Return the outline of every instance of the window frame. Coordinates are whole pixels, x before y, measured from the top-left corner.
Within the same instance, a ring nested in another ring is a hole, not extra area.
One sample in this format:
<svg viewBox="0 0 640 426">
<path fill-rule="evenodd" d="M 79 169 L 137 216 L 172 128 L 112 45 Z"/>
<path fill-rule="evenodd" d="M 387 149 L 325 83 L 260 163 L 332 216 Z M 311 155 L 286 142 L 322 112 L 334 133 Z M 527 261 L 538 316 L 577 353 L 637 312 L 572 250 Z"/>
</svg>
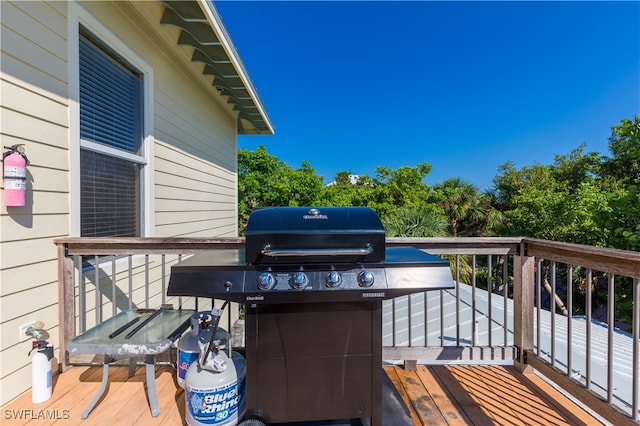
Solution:
<svg viewBox="0 0 640 426">
<path fill-rule="evenodd" d="M 153 101 L 153 69 L 145 60 L 79 4 L 70 1 L 69 6 L 68 32 L 70 127 L 70 236 L 80 236 L 81 230 L 80 194 L 81 190 L 80 173 L 80 150 L 84 149 L 126 160 L 141 165 L 140 188 L 139 200 L 140 216 L 139 221 L 140 237 L 153 236 L 154 226 L 153 214 L 154 210 L 153 175 L 154 170 Z M 80 116 L 79 93 L 80 89 L 79 60 L 79 42 L 81 35 L 81 28 L 127 62 L 141 74 L 142 79 L 141 96 L 142 143 L 140 149 L 140 155 L 134 154 L 94 142 L 80 139 Z"/>
</svg>

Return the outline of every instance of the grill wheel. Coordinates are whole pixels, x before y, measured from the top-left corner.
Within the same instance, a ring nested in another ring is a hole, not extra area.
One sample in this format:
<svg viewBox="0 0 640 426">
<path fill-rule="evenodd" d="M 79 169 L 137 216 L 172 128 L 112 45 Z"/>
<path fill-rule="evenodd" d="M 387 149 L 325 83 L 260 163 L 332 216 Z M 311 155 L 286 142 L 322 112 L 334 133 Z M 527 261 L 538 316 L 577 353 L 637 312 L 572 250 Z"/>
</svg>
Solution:
<svg viewBox="0 0 640 426">
<path fill-rule="evenodd" d="M 239 422 L 239 426 L 265 426 L 267 425 L 263 422 L 257 419 L 247 419 L 249 420 L 245 420 L 240 423 Z"/>
</svg>

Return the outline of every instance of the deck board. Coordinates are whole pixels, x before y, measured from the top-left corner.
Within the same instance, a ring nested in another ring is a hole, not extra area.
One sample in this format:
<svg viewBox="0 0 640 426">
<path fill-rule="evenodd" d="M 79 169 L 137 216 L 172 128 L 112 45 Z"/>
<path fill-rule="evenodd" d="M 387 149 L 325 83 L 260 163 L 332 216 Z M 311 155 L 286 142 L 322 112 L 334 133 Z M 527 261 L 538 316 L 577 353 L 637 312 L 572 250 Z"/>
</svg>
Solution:
<svg viewBox="0 0 640 426">
<path fill-rule="evenodd" d="M 549 425 L 596 425 L 601 423 L 537 376 L 520 374 L 512 366 L 418 366 L 417 371 L 407 371 L 398 366 L 386 365 L 384 370 L 405 403 L 416 425 Z M 8 425 L 149 425 L 184 425 L 184 392 L 176 383 L 174 370 L 166 366 L 156 368 L 156 384 L 161 411 L 158 417 L 152 418 L 147 400 L 144 367 L 139 365 L 133 377 L 128 377 L 128 367 L 113 365 L 110 369 L 109 384 L 106 394 L 85 421 L 79 417 L 99 388 L 102 375 L 101 367 L 75 367 L 60 375 L 55 376 L 53 397 L 48 401 L 37 405 L 31 404 L 31 393 L 27 392 L 2 408 L 2 425 Z"/>
<path fill-rule="evenodd" d="M 421 424 L 437 426 L 446 426 L 447 423 L 435 402 L 429 393 L 425 391 L 424 385 L 418 376 L 416 371 L 407 371 L 400 368 L 395 369 L 410 400 L 412 406 L 418 415 Z"/>
<path fill-rule="evenodd" d="M 465 412 L 452 402 L 443 384 L 436 376 L 433 371 L 427 368 L 418 368 L 417 373 L 425 389 L 431 397 L 446 421 L 452 423 L 471 424 L 471 420 Z"/>
<path fill-rule="evenodd" d="M 415 409 L 411 403 L 411 400 L 405 388 L 402 383 L 402 379 L 399 377 L 398 373 L 399 369 L 387 368 L 385 370 L 387 375 L 391 381 L 398 392 L 409 412 L 411 418 L 415 424 L 420 424 L 420 419 Z"/>
<path fill-rule="evenodd" d="M 483 424 L 520 425 L 594 425 L 603 424 L 534 374 L 524 375 L 516 371 L 514 367 L 496 366 L 441 366 L 428 368 L 447 385 L 450 400 L 466 413 L 474 425 Z M 421 365 L 418 369 L 427 369 Z"/>
</svg>

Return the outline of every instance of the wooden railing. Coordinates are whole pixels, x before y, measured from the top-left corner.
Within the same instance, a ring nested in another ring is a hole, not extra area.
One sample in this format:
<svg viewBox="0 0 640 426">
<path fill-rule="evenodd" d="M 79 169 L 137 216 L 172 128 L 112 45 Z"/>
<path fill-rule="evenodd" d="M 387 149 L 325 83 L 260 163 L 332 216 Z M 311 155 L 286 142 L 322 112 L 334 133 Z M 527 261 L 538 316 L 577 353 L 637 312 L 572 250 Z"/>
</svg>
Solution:
<svg viewBox="0 0 640 426">
<path fill-rule="evenodd" d="M 616 424 L 637 423 L 639 414 L 638 369 L 640 309 L 639 295 L 640 253 L 525 238 L 387 238 L 387 246 L 409 245 L 449 258 L 457 285 L 455 290 L 428 292 L 385 301 L 383 308 L 383 357 L 386 361 L 433 363 L 511 363 L 524 373 L 535 369 L 562 387 L 596 413 Z M 67 238 L 58 240 L 60 291 L 60 348 L 65 369 L 68 365 L 67 343 L 79 333 L 124 309 L 135 307 L 156 307 L 165 303 L 202 309 L 213 301 L 190 298 L 169 298 L 166 294 L 166 285 L 171 266 L 186 256 L 200 251 L 245 247 L 243 238 Z M 591 291 L 585 293 L 585 316 L 574 316 L 578 302 L 572 298 L 572 284 L 582 278 L 586 283 L 597 277 L 607 283 L 607 325 L 593 323 Z M 616 300 L 624 295 L 615 287 L 629 281 L 633 287 L 632 332 L 625 334 L 614 328 Z M 630 379 L 623 383 L 619 373 L 627 368 Z M 237 309 L 227 317 L 228 327 L 237 315 Z M 558 285 L 566 281 L 568 290 L 565 296 Z M 548 298 L 553 309 L 537 302 Z"/>
</svg>

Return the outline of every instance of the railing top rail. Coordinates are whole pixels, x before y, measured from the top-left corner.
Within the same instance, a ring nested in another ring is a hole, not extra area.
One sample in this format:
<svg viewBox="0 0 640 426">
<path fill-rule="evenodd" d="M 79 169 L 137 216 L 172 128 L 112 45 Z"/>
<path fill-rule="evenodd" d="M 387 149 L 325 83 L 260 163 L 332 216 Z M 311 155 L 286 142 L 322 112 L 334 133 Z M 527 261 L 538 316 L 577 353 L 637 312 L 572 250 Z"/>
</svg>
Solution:
<svg viewBox="0 0 640 426">
<path fill-rule="evenodd" d="M 607 248 L 576 244 L 530 238 L 523 238 L 525 245 L 527 255 L 572 265 L 577 265 L 596 270 L 605 272 L 609 272 L 630 277 L 640 278 L 640 252 Z"/>
<path fill-rule="evenodd" d="M 199 238 L 187 238 L 179 237 L 175 238 L 153 237 L 140 238 L 132 237 L 120 237 L 116 238 L 108 237 L 99 238 L 80 237 L 54 239 L 54 244 L 66 246 L 67 255 L 118 255 L 141 254 L 183 254 L 209 250 L 244 248 L 244 238 L 234 237 Z"/>
<path fill-rule="evenodd" d="M 70 237 L 53 240 L 55 244 L 66 246 L 68 255 L 109 255 L 190 253 L 198 251 L 244 248 L 244 237 L 189 238 L 179 237 L 174 238 L 156 237 L 139 238 L 135 237 L 104 237 L 100 238 L 86 237 Z M 427 249 L 439 254 L 509 254 L 516 253 L 522 238 L 517 237 L 511 238 L 487 237 L 429 238 L 414 238 L 386 237 L 386 244 L 390 246 L 410 245 L 422 249 Z"/>
<path fill-rule="evenodd" d="M 567 264 L 582 266 L 596 270 L 615 273 L 621 275 L 640 278 L 640 253 L 630 251 L 522 237 L 444 237 L 422 238 L 386 237 L 387 246 L 409 245 L 438 254 L 518 254 L 522 242 L 527 250 L 524 254 Z M 127 237 L 111 238 L 70 237 L 53 240 L 56 244 L 65 246 L 67 255 L 118 255 L 141 254 L 184 254 L 212 250 L 244 248 L 245 239 L 241 237 L 220 237 L 210 238 L 188 237 L 149 237 L 145 238 Z"/>
<path fill-rule="evenodd" d="M 427 238 L 405 237 L 386 237 L 386 245 L 393 246 L 410 245 L 417 248 L 428 250 L 435 254 L 514 254 L 518 253 L 519 246 L 523 237 L 431 237 Z"/>
</svg>

